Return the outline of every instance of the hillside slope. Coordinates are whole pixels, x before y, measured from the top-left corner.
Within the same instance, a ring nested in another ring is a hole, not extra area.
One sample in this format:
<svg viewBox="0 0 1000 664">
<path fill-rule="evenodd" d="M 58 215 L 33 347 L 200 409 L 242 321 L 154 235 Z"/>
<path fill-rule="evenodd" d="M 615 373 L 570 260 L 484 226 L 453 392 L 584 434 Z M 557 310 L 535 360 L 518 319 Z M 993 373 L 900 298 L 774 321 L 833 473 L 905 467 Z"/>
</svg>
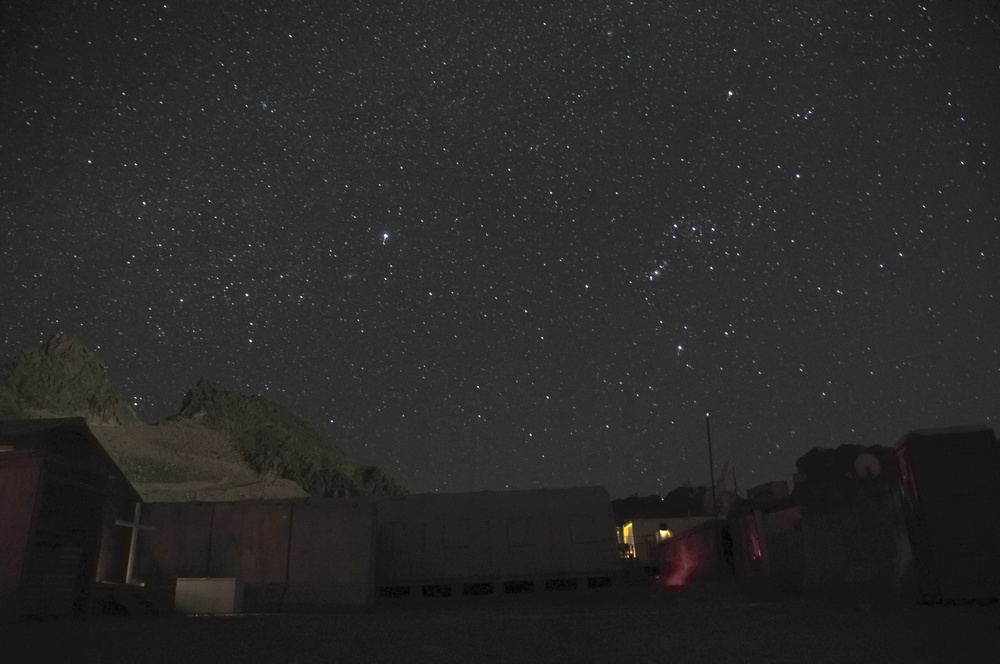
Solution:
<svg viewBox="0 0 1000 664">
<path fill-rule="evenodd" d="M 351 462 L 343 451 L 324 440 L 311 426 L 289 410 L 262 397 L 242 394 L 202 378 L 186 395 L 176 419 L 201 423 L 227 436 L 243 459 L 259 474 L 271 474 L 293 480 L 314 496 L 347 496 L 377 494 L 399 495 L 406 492 L 379 468 L 359 466 Z"/>
<path fill-rule="evenodd" d="M 0 366 L 0 417 L 10 419 L 20 417 L 33 417 L 43 413 L 58 413 L 62 416 L 82 416 L 91 425 L 137 425 L 141 421 L 108 377 L 106 368 L 91 350 L 76 338 L 65 334 L 57 334 L 44 343 L 39 350 L 23 350 L 12 360 Z"/>
<path fill-rule="evenodd" d="M 49 339 L 39 350 L 25 350 L 0 367 L 0 419 L 84 416 L 93 432 L 146 501 L 224 500 L 313 496 L 398 495 L 406 491 L 379 468 L 358 465 L 290 410 L 261 397 L 242 394 L 202 378 L 185 396 L 180 413 L 154 425 L 143 424 L 109 379 L 105 368 L 83 342 L 62 333 Z"/>
</svg>

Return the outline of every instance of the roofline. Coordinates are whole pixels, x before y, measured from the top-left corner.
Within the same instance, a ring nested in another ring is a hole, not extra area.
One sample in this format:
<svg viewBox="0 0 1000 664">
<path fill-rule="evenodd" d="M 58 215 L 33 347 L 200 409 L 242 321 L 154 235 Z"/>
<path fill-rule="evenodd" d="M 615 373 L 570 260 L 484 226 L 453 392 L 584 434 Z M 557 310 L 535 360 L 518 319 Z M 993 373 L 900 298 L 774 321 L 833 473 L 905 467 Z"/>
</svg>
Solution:
<svg viewBox="0 0 1000 664">
<path fill-rule="evenodd" d="M 96 455 L 108 466 L 114 469 L 116 477 L 124 487 L 125 491 L 136 502 L 142 502 L 142 497 L 132 484 L 128 477 L 106 450 L 101 442 L 93 433 L 84 417 L 76 416 L 72 417 L 36 419 L 0 420 L 0 441 L 8 437 L 3 431 L 5 426 L 24 427 L 22 431 L 9 435 L 10 439 L 16 440 L 18 438 L 48 432 L 53 432 L 61 430 L 69 430 L 84 437 L 94 449 Z"/>
</svg>

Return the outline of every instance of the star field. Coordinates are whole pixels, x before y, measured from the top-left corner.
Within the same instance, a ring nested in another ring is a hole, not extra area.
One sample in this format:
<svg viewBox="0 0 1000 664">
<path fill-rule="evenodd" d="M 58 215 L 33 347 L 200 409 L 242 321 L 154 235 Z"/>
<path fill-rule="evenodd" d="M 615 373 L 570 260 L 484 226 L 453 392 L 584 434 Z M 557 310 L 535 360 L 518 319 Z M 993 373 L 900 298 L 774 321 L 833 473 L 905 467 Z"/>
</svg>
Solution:
<svg viewBox="0 0 1000 664">
<path fill-rule="evenodd" d="M 707 482 L 704 413 L 711 410 L 715 458 L 733 463 L 744 486 L 790 477 L 796 458 L 813 446 L 892 444 L 908 429 L 976 423 L 997 427 L 1000 416 L 1000 128 L 1000 13 L 995 2 L 618 1 L 465 3 L 427 2 L 8 3 L 0 20 L 4 54 L 0 91 L 0 297 L 7 315 L 0 337 L 4 358 L 64 330 L 92 345 L 148 422 L 176 412 L 183 394 L 201 375 L 291 406 L 359 460 L 383 466 L 413 491 L 448 491 L 604 484 L 614 496 L 665 492 L 685 481 Z"/>
</svg>

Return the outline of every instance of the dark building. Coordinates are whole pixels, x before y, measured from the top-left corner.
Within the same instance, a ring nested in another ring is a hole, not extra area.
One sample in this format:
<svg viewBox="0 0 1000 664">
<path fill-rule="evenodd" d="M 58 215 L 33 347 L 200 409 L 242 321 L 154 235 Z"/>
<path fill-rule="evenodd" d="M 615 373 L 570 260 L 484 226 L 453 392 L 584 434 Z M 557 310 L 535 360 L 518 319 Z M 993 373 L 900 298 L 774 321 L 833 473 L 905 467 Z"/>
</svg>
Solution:
<svg viewBox="0 0 1000 664">
<path fill-rule="evenodd" d="M 966 426 L 961 428 L 913 431 L 905 435 L 897 446 L 896 455 L 915 566 L 917 588 L 921 599 L 928 602 L 961 601 L 1000 597 L 1000 498 L 995 487 L 1000 473 L 1000 450 L 993 430 Z"/>
<path fill-rule="evenodd" d="M 820 489 L 782 497 L 781 487 L 771 484 L 750 490 L 756 500 L 742 503 L 724 519 L 706 524 L 668 540 L 659 547 L 662 583 L 668 587 L 682 587 L 693 581 L 728 578 L 759 585 L 811 593 L 911 597 L 922 602 L 959 602 L 1000 599 L 1000 499 L 995 488 L 1000 472 L 1000 446 L 993 431 L 982 426 L 912 431 L 899 440 L 894 452 L 894 464 L 885 465 L 870 452 L 859 448 L 852 475 L 843 481 L 818 485 Z"/>
<path fill-rule="evenodd" d="M 75 616 L 88 612 L 99 581 L 123 582 L 129 553 L 130 532 L 115 522 L 128 521 L 141 498 L 90 431 L 83 418 L 0 422 L 0 618 Z"/>
</svg>

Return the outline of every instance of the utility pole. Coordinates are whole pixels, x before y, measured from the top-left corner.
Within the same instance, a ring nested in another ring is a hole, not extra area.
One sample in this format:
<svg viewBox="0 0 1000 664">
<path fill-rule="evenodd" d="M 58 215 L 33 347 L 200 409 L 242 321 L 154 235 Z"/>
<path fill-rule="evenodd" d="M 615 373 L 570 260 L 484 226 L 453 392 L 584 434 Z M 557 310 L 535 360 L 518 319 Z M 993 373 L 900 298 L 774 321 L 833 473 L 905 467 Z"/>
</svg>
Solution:
<svg viewBox="0 0 1000 664">
<path fill-rule="evenodd" d="M 714 464 L 712 452 L 710 420 L 710 413 L 706 412 L 705 417 L 707 437 L 709 458 L 710 469 L 711 491 L 713 515 L 716 520 L 718 517 L 718 508 L 714 475 Z"/>
</svg>

